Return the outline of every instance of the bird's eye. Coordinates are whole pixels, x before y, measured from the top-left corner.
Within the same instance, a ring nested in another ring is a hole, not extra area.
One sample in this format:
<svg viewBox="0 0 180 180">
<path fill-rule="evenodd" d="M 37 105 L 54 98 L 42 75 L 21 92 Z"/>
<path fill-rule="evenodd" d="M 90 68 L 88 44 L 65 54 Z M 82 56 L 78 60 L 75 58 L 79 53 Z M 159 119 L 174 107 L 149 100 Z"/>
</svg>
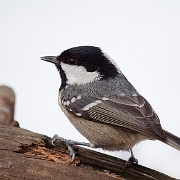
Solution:
<svg viewBox="0 0 180 180">
<path fill-rule="evenodd" d="M 78 60 L 72 58 L 68 59 L 68 64 L 70 64 L 74 65 L 78 62 L 76 61 Z"/>
</svg>

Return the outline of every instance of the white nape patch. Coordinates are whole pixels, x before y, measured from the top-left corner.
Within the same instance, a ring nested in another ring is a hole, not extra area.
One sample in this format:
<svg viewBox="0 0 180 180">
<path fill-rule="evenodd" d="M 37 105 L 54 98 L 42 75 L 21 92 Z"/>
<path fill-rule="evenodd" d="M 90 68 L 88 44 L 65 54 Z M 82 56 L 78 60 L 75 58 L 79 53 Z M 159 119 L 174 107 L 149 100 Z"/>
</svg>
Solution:
<svg viewBox="0 0 180 180">
<path fill-rule="evenodd" d="M 101 100 L 97 100 L 87 105 L 83 108 L 81 109 L 85 111 L 90 109 L 92 107 L 97 105 L 98 104 L 102 103 L 102 101 Z"/>
<path fill-rule="evenodd" d="M 119 73 L 122 73 L 118 66 L 117 67 L 117 63 L 106 53 L 102 51 L 102 54 L 115 66 Z"/>
<path fill-rule="evenodd" d="M 104 97 L 103 96 L 102 100 L 108 100 L 108 98 Z"/>
<path fill-rule="evenodd" d="M 83 114 L 79 113 L 76 113 L 77 116 L 81 116 Z"/>
<path fill-rule="evenodd" d="M 76 100 L 76 98 L 74 97 L 71 99 L 71 103 L 74 103 Z"/>
<path fill-rule="evenodd" d="M 93 72 L 88 72 L 85 67 L 81 66 L 65 64 L 66 63 L 61 62 L 61 66 L 66 75 L 67 81 L 67 82 L 69 85 L 76 84 L 80 85 L 83 84 L 91 82 L 95 80 L 95 79 L 99 79 L 100 75 L 97 71 Z"/>
</svg>

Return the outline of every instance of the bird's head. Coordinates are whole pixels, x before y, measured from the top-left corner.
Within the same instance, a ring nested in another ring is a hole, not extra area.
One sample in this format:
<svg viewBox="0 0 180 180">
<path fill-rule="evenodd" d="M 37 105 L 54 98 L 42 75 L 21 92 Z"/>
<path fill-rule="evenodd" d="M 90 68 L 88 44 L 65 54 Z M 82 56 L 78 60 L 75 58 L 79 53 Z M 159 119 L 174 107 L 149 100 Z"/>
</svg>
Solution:
<svg viewBox="0 0 180 180">
<path fill-rule="evenodd" d="M 61 88 L 65 87 L 67 85 L 71 85 L 75 84 L 80 85 L 88 83 L 97 80 L 99 80 L 111 78 L 115 78 L 120 72 L 120 71 L 116 64 L 107 54 L 103 52 L 100 48 L 92 46 L 80 46 L 78 47 L 74 47 L 66 50 L 61 53 L 60 55 L 56 56 L 49 56 L 41 57 L 41 59 L 49 62 L 54 63 L 60 73 L 61 79 L 62 79 L 62 83 Z"/>
</svg>

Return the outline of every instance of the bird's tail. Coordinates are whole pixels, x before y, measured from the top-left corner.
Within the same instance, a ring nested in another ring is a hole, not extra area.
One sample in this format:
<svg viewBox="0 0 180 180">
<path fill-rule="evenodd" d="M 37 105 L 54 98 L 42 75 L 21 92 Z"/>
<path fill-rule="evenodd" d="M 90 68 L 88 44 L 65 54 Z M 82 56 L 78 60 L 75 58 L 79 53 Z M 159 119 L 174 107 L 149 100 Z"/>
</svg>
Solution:
<svg viewBox="0 0 180 180">
<path fill-rule="evenodd" d="M 178 150 L 180 151 L 180 138 L 172 134 L 165 130 L 166 131 L 164 131 L 166 136 L 166 140 L 164 141 L 163 142 Z"/>
</svg>

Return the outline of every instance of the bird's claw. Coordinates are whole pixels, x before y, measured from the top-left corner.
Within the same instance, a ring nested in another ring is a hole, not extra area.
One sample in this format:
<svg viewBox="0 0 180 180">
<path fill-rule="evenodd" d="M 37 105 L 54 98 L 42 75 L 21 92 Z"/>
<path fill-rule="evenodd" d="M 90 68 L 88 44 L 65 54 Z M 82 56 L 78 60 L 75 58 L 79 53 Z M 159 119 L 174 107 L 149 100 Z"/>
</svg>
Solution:
<svg viewBox="0 0 180 180">
<path fill-rule="evenodd" d="M 68 145 L 68 149 L 70 152 L 71 160 L 71 164 L 74 160 L 75 156 L 75 152 L 73 148 L 71 147 L 73 146 Z"/>
<path fill-rule="evenodd" d="M 55 146 L 54 142 L 58 139 L 61 139 L 59 140 L 64 141 L 60 138 L 62 137 L 59 137 L 56 133 L 52 138 L 51 142 L 53 146 L 54 145 Z"/>
<path fill-rule="evenodd" d="M 135 163 L 133 164 L 138 164 L 138 159 L 136 159 L 134 155 L 132 149 L 131 151 L 131 156 L 125 164 L 122 172 L 124 172 L 124 170 L 132 164 Z"/>
<path fill-rule="evenodd" d="M 73 145 L 80 145 L 90 147 L 90 144 L 88 143 L 80 142 L 71 140 L 67 140 L 61 137 L 60 137 L 56 134 L 55 134 L 52 139 L 51 143 L 54 145 L 54 142 L 57 140 L 59 140 L 65 143 L 68 148 L 69 152 L 70 150 L 71 162 L 75 161 L 74 160 L 75 156 L 75 152 L 72 146 Z"/>
</svg>

